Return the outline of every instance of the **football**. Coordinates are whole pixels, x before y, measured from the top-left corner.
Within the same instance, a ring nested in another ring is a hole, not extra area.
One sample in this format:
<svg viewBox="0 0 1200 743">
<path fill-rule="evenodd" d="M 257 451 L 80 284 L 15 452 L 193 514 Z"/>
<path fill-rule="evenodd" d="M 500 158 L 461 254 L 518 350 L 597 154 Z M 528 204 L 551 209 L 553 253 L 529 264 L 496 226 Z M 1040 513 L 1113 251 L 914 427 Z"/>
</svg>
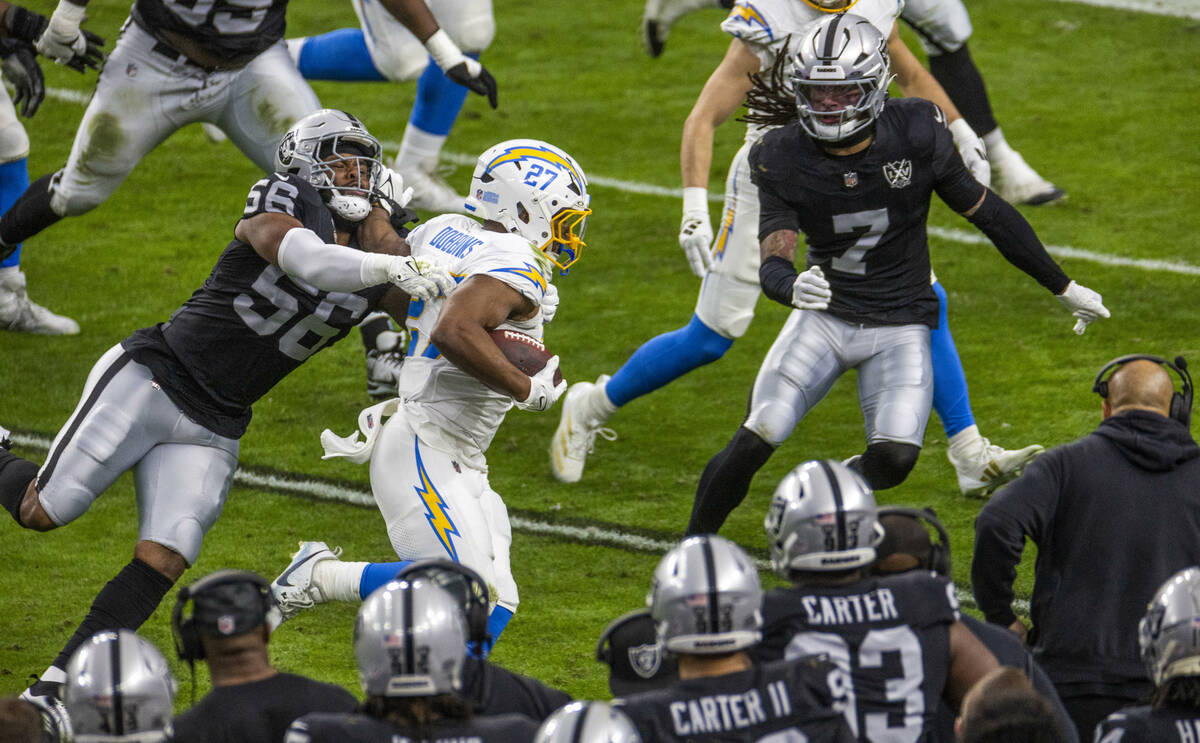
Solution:
<svg viewBox="0 0 1200 743">
<path fill-rule="evenodd" d="M 544 368 L 547 361 L 553 356 L 539 340 L 522 332 L 509 329 L 494 329 L 488 333 L 501 351 L 509 361 L 527 375 L 532 376 Z M 554 381 L 555 385 L 562 380 L 561 368 L 555 371 Z"/>
</svg>

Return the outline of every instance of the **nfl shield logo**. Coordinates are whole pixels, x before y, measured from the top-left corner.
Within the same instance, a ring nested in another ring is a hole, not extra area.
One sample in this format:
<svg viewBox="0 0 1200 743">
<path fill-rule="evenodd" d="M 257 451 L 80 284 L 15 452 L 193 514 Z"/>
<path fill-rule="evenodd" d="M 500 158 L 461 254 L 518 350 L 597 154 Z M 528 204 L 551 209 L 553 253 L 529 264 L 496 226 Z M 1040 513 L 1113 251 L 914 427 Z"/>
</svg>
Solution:
<svg viewBox="0 0 1200 743">
<path fill-rule="evenodd" d="M 858 176 L 856 172 L 850 171 L 844 173 L 843 178 L 845 188 L 855 188 L 858 184 Z"/>
<path fill-rule="evenodd" d="M 630 647 L 628 653 L 631 667 L 638 676 L 644 679 L 650 679 L 657 673 L 661 665 L 662 657 L 661 647 L 656 643 Z"/>
<path fill-rule="evenodd" d="M 911 160 L 906 159 L 883 164 L 883 173 L 889 185 L 895 189 L 901 189 L 906 187 L 911 184 L 912 168 Z"/>
<path fill-rule="evenodd" d="M 229 615 L 221 615 L 217 621 L 217 628 L 220 633 L 227 636 L 233 634 L 235 627 L 235 621 L 233 616 Z"/>
</svg>

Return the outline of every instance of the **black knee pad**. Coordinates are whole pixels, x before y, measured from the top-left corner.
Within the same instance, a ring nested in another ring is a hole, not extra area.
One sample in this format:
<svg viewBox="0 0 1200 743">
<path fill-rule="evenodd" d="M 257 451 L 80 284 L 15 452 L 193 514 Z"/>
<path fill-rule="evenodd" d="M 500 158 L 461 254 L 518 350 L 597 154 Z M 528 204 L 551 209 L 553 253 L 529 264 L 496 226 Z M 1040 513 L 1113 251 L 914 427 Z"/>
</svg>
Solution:
<svg viewBox="0 0 1200 743">
<path fill-rule="evenodd" d="M 916 463 L 920 452 L 920 447 L 907 443 L 888 441 L 869 444 L 859 461 L 859 469 L 870 486 L 875 490 L 881 490 L 897 486 L 905 479 Z"/>
<path fill-rule="evenodd" d="M 12 454 L 4 450 L 0 450 L 0 505 L 11 514 L 20 525 L 20 506 L 30 482 L 36 478 L 39 469 L 36 464 Z"/>
</svg>

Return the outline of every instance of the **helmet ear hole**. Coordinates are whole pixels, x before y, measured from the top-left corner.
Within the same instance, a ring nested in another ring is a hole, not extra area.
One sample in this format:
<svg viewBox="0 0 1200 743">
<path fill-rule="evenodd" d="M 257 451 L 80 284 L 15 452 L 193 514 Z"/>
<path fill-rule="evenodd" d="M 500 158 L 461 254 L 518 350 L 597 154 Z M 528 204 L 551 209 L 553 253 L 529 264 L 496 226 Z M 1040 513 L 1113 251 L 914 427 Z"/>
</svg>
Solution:
<svg viewBox="0 0 1200 743">
<path fill-rule="evenodd" d="M 527 224 L 530 222 L 530 214 L 522 202 L 517 202 L 517 216 L 519 220 Z"/>
</svg>

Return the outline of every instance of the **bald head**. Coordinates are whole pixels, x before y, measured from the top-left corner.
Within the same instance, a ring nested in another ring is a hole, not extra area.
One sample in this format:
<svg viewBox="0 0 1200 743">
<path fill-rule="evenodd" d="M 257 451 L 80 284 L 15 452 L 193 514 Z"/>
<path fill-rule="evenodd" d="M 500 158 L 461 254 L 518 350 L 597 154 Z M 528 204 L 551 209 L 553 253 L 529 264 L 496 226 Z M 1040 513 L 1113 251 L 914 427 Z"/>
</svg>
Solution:
<svg viewBox="0 0 1200 743">
<path fill-rule="evenodd" d="M 1108 380 L 1108 395 L 1105 399 L 1104 406 L 1105 417 L 1129 410 L 1145 410 L 1158 413 L 1164 416 L 1169 415 L 1170 402 L 1174 389 L 1169 373 L 1162 365 L 1148 360 L 1135 360 L 1121 366 Z"/>
</svg>

